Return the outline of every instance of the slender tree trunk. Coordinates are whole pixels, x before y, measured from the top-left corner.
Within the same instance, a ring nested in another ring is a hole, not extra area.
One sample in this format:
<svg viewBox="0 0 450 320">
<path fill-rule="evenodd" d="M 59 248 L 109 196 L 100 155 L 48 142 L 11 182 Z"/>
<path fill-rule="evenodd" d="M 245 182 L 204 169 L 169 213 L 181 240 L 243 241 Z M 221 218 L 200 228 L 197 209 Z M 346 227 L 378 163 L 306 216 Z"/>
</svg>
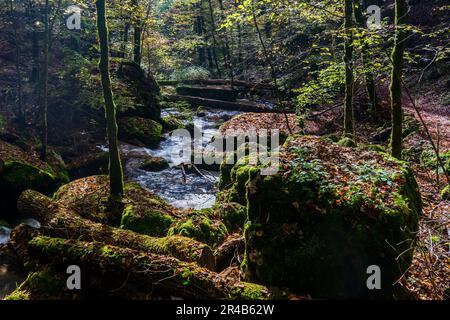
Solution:
<svg viewBox="0 0 450 320">
<path fill-rule="evenodd" d="M 125 58 L 126 56 L 126 49 L 128 41 L 128 37 L 130 26 L 130 25 L 127 21 L 124 26 L 122 38 L 121 49 L 121 51 L 119 55 L 121 58 Z"/>
<path fill-rule="evenodd" d="M 43 59 L 43 72 L 40 86 L 41 90 L 40 97 L 41 95 L 41 105 L 40 103 L 42 121 L 41 132 L 41 145 L 40 156 L 41 160 L 46 161 L 48 138 L 48 74 L 49 52 L 49 18 L 48 14 L 49 8 L 49 0 L 45 0 L 44 26 Z"/>
<path fill-rule="evenodd" d="M 234 83 L 234 76 L 233 65 L 231 57 L 231 51 L 229 43 L 229 37 L 228 39 L 227 29 L 225 29 L 224 32 L 224 39 L 223 54 L 225 59 L 226 65 L 227 69 L 228 68 L 231 80 L 231 85 L 235 84 Z M 225 11 L 223 3 L 223 0 L 219 0 L 220 7 L 221 13 L 221 20 L 223 21 L 225 18 Z"/>
<path fill-rule="evenodd" d="M 354 84 L 353 67 L 353 62 L 352 64 L 353 57 L 352 34 L 351 28 L 353 27 L 352 8 L 352 0 L 344 0 L 344 11 L 345 15 L 344 28 L 344 52 L 345 74 L 345 83 L 344 118 L 344 135 L 354 136 L 354 122 L 353 99 L 353 88 Z"/>
<path fill-rule="evenodd" d="M 142 29 L 140 21 L 134 21 L 134 38 L 133 40 L 134 44 L 133 57 L 134 55 L 133 61 L 140 65 L 141 63 L 141 51 L 142 53 L 141 45 Z M 138 0 L 133 0 L 132 3 L 136 11 L 138 8 Z"/>
<path fill-rule="evenodd" d="M 408 9 L 406 0 L 395 0 L 395 29 L 396 27 L 394 46 L 391 57 L 392 61 L 392 66 L 390 90 L 392 119 L 392 131 L 391 140 L 392 156 L 401 160 L 402 146 L 403 111 L 402 108 L 402 73 L 405 45 L 406 32 L 404 29 L 406 17 Z"/>
<path fill-rule="evenodd" d="M 20 50 L 18 38 L 18 31 L 17 33 L 18 25 L 17 20 L 14 16 L 13 0 L 10 0 L 10 13 L 13 25 L 14 31 L 15 53 L 15 63 L 17 82 L 17 105 L 15 113 L 17 120 L 20 125 L 24 125 L 25 122 L 22 99 L 22 79 L 20 67 Z"/>
<path fill-rule="evenodd" d="M 123 174 L 120 156 L 118 148 L 118 130 L 116 118 L 116 108 L 113 97 L 109 69 L 109 58 L 108 35 L 108 30 L 106 20 L 106 15 L 105 0 L 96 0 L 97 14 L 97 24 L 101 56 L 99 63 L 99 67 L 101 75 L 101 79 L 105 104 L 105 110 L 107 122 L 107 130 L 109 146 L 109 164 L 110 186 L 110 194 L 114 197 L 119 197 L 123 195 Z"/>
<path fill-rule="evenodd" d="M 211 33 L 213 41 L 212 55 L 214 59 L 214 64 L 215 64 L 219 79 L 220 77 L 221 79 L 222 75 L 222 74 L 219 66 L 217 54 L 217 42 L 215 30 L 216 28 L 215 24 L 214 11 L 213 9 L 211 0 L 208 0 L 208 4 L 209 8 L 211 23 Z"/>
<path fill-rule="evenodd" d="M 363 44 L 361 51 L 362 51 L 362 60 L 364 71 L 365 80 L 367 93 L 372 113 L 375 117 L 376 115 L 378 104 L 378 96 L 377 96 L 375 84 L 373 72 L 368 70 L 368 66 L 369 58 L 368 48 L 367 44 Z M 355 19 L 359 28 L 366 28 L 366 25 L 362 11 L 361 6 L 360 0 L 355 0 L 353 5 L 354 9 Z"/>
</svg>

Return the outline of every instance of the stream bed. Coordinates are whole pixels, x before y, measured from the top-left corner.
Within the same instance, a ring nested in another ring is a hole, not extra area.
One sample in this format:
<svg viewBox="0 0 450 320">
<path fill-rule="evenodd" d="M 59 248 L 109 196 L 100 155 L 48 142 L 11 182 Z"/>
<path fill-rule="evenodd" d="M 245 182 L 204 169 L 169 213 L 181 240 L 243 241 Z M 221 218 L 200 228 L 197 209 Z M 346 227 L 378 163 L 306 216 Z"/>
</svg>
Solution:
<svg viewBox="0 0 450 320">
<path fill-rule="evenodd" d="M 186 140 L 181 137 L 166 133 L 158 148 L 154 149 L 133 147 L 129 146 L 121 146 L 121 148 L 131 148 L 131 152 L 135 153 L 144 152 L 153 157 L 161 157 L 165 159 L 169 162 L 170 168 L 159 172 L 149 172 L 139 169 L 142 160 L 131 158 L 127 163 L 125 174 L 128 179 L 134 181 L 141 183 L 144 187 L 165 199 L 167 202 L 175 207 L 183 209 L 200 209 L 212 207 L 215 201 L 215 194 L 217 191 L 217 184 L 219 176 L 219 172 L 202 170 L 203 176 L 193 173 L 188 172 L 184 175 L 182 171 L 178 166 L 181 162 L 177 156 L 186 144 Z M 205 150 L 210 150 L 213 148 L 211 144 L 212 139 L 219 131 L 219 126 L 241 112 L 235 111 L 229 111 L 205 109 L 200 115 L 193 115 L 192 120 L 195 127 L 201 130 L 201 138 L 197 138 L 195 142 Z M 162 112 L 162 117 L 179 114 L 179 111 L 175 109 L 164 109 Z"/>
</svg>

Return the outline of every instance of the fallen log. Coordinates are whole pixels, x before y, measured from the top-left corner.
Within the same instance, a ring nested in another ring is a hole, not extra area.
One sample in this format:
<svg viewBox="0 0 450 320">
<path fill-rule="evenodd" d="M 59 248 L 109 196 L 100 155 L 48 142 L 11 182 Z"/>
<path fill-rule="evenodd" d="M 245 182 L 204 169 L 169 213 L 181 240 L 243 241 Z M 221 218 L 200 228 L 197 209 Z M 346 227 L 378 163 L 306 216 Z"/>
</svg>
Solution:
<svg viewBox="0 0 450 320">
<path fill-rule="evenodd" d="M 206 86 L 180 86 L 175 89 L 178 95 L 186 96 L 190 96 L 223 101 L 236 102 L 238 95 L 238 91 L 230 87 L 224 86 L 213 86 L 210 85 Z"/>
<path fill-rule="evenodd" d="M 235 102 L 223 101 L 219 100 L 209 99 L 199 97 L 176 95 L 167 95 L 166 98 L 171 101 L 185 101 L 195 107 L 201 106 L 205 107 L 246 112 L 265 113 L 295 113 L 291 110 L 285 111 L 268 107 L 264 105 L 255 102 L 238 100 Z"/>
<path fill-rule="evenodd" d="M 144 235 L 127 230 L 112 227 L 83 218 L 73 211 L 61 205 L 36 191 L 28 190 L 21 194 L 18 201 L 18 212 L 36 216 L 43 226 L 45 234 L 55 237 L 77 239 L 85 241 L 96 241 L 117 246 L 124 247 L 151 253 L 168 255 L 173 256 L 183 261 L 194 262 L 211 270 L 215 270 L 215 265 L 213 253 L 209 246 L 189 238 L 176 235 L 167 237 L 157 238 Z"/>
<path fill-rule="evenodd" d="M 277 89 L 273 84 L 267 83 L 253 83 L 240 80 L 236 80 L 232 82 L 231 80 L 223 79 L 193 79 L 191 80 L 159 80 L 158 83 L 161 86 L 174 86 L 179 84 L 196 85 L 226 85 L 236 87 L 240 87 L 244 88 L 248 90 L 268 90 L 273 91 Z"/>
<path fill-rule="evenodd" d="M 257 284 L 233 281 L 222 277 L 218 274 L 204 268 L 199 267 L 194 263 L 186 263 L 174 258 L 117 247 L 96 242 L 86 242 L 38 236 L 32 239 L 28 245 L 28 249 L 30 257 L 50 266 L 56 270 L 65 270 L 70 263 L 79 266 L 83 272 L 84 277 L 95 280 L 93 285 L 103 290 L 113 288 L 117 291 L 132 288 L 140 292 L 147 292 L 152 295 L 160 290 L 173 296 L 191 299 L 259 299 L 282 298 L 284 293 L 277 290 L 270 290 L 266 287 Z M 91 288 L 92 282 L 84 288 Z"/>
</svg>

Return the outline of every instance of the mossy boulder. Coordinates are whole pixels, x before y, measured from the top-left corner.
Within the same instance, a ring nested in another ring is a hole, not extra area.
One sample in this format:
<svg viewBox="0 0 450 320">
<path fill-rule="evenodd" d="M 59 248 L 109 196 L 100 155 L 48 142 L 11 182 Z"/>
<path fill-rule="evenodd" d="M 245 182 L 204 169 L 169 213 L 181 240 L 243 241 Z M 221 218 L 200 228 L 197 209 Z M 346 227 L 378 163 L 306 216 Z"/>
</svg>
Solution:
<svg viewBox="0 0 450 320">
<path fill-rule="evenodd" d="M 127 90 L 132 97 L 133 105 L 122 111 L 121 114 L 127 116 L 135 116 L 149 118 L 158 121 L 160 120 L 160 89 L 155 79 L 150 74 L 146 74 L 142 68 L 136 62 L 120 59 L 116 59 L 112 65 L 116 66 L 117 70 L 115 74 L 126 86 Z"/>
<path fill-rule="evenodd" d="M 354 148 L 358 146 L 357 145 L 356 142 L 352 139 L 348 137 L 345 137 L 343 138 L 337 142 L 338 145 L 344 147 Z"/>
<path fill-rule="evenodd" d="M 164 130 L 169 131 L 173 131 L 173 130 L 186 128 L 181 119 L 179 119 L 179 117 L 172 115 L 167 116 L 162 118 L 162 123 Z"/>
<path fill-rule="evenodd" d="M 162 222 L 156 226 L 151 225 L 157 220 L 165 221 L 169 220 L 168 216 L 172 216 L 177 214 L 177 210 L 166 203 L 163 199 L 148 191 L 137 183 L 127 182 L 124 185 L 124 199 L 119 203 L 111 202 L 109 198 L 109 178 L 106 176 L 93 176 L 80 179 L 63 186 L 55 193 L 54 198 L 57 202 L 68 207 L 84 217 L 94 221 L 118 226 L 120 225 L 124 228 L 150 235 L 163 235 L 159 226 L 166 225 Z"/>
<path fill-rule="evenodd" d="M 168 161 L 163 158 L 159 157 L 152 157 L 152 158 L 145 160 L 141 166 L 140 165 L 140 169 L 147 171 L 156 172 L 164 170 L 170 167 Z"/>
<path fill-rule="evenodd" d="M 175 235 L 179 235 L 195 239 L 196 240 L 211 245 L 213 247 L 222 241 L 228 233 L 226 226 L 218 219 L 214 216 L 214 212 L 210 209 L 198 210 L 187 214 L 182 218 L 176 221 L 170 228 L 168 232 L 168 236 Z"/>
<path fill-rule="evenodd" d="M 132 144 L 136 144 L 151 147 L 156 147 L 159 143 L 161 139 L 163 130 L 162 125 L 157 122 L 153 120 L 139 117 L 127 117 L 119 120 L 119 137 L 124 140 Z"/>
<path fill-rule="evenodd" d="M 148 208 L 148 210 L 140 210 L 133 205 L 129 205 L 125 207 L 123 212 L 120 226 L 121 228 L 131 230 L 143 234 L 162 237 L 166 235 L 170 227 L 174 220 L 170 214 L 162 212 L 161 210 L 152 210 L 152 208 Z"/>
<path fill-rule="evenodd" d="M 246 211 L 246 207 L 238 203 L 228 202 L 230 203 L 224 203 L 220 205 L 215 209 L 215 213 L 219 218 L 225 225 L 230 233 L 235 231 L 242 230 L 244 227 L 247 214 Z"/>
<path fill-rule="evenodd" d="M 382 298 L 391 297 L 393 293 L 393 283 L 410 267 L 422 204 L 417 183 L 408 166 L 384 154 L 350 149 L 312 137 L 304 136 L 291 139 L 280 149 L 280 169 L 276 175 L 261 176 L 261 165 L 255 166 L 238 164 L 234 171 L 237 177 L 229 179 L 232 183 L 224 192 L 232 190 L 237 194 L 240 201 L 244 200 L 247 208 L 247 221 L 244 233 L 246 244 L 245 260 L 242 265 L 247 280 L 268 285 L 285 286 L 299 293 L 306 292 L 318 298 Z M 381 268 L 382 290 L 368 290 L 366 283 L 368 277 L 367 268 L 374 264 Z"/>
<path fill-rule="evenodd" d="M 57 178 L 54 173 L 49 170 L 48 171 L 27 163 L 19 161 L 6 161 L 2 173 L 0 176 L 0 190 L 21 191 L 28 189 L 44 192 L 51 192 L 57 185 Z"/>
</svg>

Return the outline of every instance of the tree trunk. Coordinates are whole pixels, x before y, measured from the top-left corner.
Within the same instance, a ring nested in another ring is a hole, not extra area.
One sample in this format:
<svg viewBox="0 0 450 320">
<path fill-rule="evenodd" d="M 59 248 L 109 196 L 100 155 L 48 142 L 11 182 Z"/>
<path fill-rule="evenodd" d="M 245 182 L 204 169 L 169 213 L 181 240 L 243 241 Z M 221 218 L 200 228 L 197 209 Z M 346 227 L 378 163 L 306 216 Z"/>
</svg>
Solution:
<svg viewBox="0 0 450 320">
<path fill-rule="evenodd" d="M 40 108 L 41 118 L 42 122 L 41 127 L 41 144 L 40 157 L 42 161 L 46 160 L 47 153 L 48 135 L 48 74 L 49 52 L 49 19 L 48 15 L 49 7 L 49 0 L 46 0 L 45 5 L 44 24 L 43 63 L 42 77 L 40 87 L 40 95 L 41 99 Z"/>
<path fill-rule="evenodd" d="M 123 32 L 123 36 L 122 40 L 120 56 L 121 58 L 125 58 L 126 56 L 126 48 L 128 41 L 128 37 L 130 26 L 130 24 L 129 23 L 125 23 L 124 29 Z"/>
<path fill-rule="evenodd" d="M 15 65 L 17 81 L 17 107 L 15 111 L 15 115 L 18 123 L 22 126 L 25 124 L 25 120 L 23 107 L 22 96 L 22 79 L 20 67 L 20 50 L 18 38 L 18 31 L 17 33 L 18 26 L 17 19 L 14 17 L 13 0 L 10 0 L 10 11 L 11 19 L 13 24 L 14 32 L 15 54 Z"/>
<path fill-rule="evenodd" d="M 395 0 L 395 29 L 396 27 L 394 46 L 391 58 L 392 62 L 392 66 L 390 90 L 391 101 L 392 123 L 391 145 L 392 151 L 392 156 L 398 159 L 401 159 L 402 147 L 402 133 L 403 121 L 402 98 L 402 77 L 403 57 L 405 46 L 406 31 L 404 30 L 406 17 L 408 9 L 406 0 Z"/>
<path fill-rule="evenodd" d="M 120 156 L 118 148 L 118 130 L 116 118 L 116 107 L 113 98 L 109 69 L 109 57 L 108 36 L 108 32 L 105 13 L 105 0 L 96 0 L 97 14 L 97 24 L 101 55 L 99 63 L 99 67 L 101 75 L 101 79 L 105 104 L 105 108 L 107 123 L 107 130 L 109 146 L 109 164 L 110 186 L 110 194 L 114 197 L 119 197 L 123 195 L 123 174 Z"/>
<path fill-rule="evenodd" d="M 172 296 L 190 299 L 263 299 L 276 298 L 268 288 L 261 285 L 230 280 L 208 270 L 191 263 L 182 262 L 174 258 L 96 243 L 37 236 L 28 243 L 28 251 L 31 258 L 50 265 L 57 270 L 65 270 L 69 264 L 78 265 L 89 280 L 97 280 L 89 283 L 88 287 L 97 286 L 102 290 L 114 289 L 118 290 L 126 288 L 150 294 L 156 289 Z"/>
<path fill-rule="evenodd" d="M 35 191 L 29 190 L 22 193 L 18 201 L 18 208 L 19 212 L 35 216 L 42 223 L 45 234 L 55 237 L 70 238 L 75 238 L 84 241 L 96 241 L 117 246 L 124 247 L 151 253 L 170 255 L 187 262 L 195 262 L 202 266 L 212 270 L 215 269 L 214 257 L 211 248 L 207 245 L 186 237 L 178 236 L 173 236 L 158 238 L 140 234 L 135 232 L 112 227 L 80 217 L 77 213 L 62 206 L 51 199 Z"/>
<path fill-rule="evenodd" d="M 371 112 L 375 117 L 376 115 L 378 104 L 378 99 L 376 91 L 374 77 L 373 72 L 368 70 L 369 55 L 368 50 L 368 46 L 364 43 L 361 49 L 362 53 L 362 62 L 364 70 L 364 74 L 368 99 L 370 104 Z M 362 11 L 361 6 L 360 0 L 355 0 L 353 5 L 354 9 L 355 19 L 359 28 L 367 28 Z"/>
<path fill-rule="evenodd" d="M 218 76 L 219 78 L 223 77 L 219 66 L 217 54 L 217 47 L 216 30 L 214 14 L 214 10 L 213 9 L 211 0 L 208 0 L 208 3 L 211 22 L 211 31 L 213 42 L 212 54 L 216 68 Z"/>
<path fill-rule="evenodd" d="M 344 11 L 345 15 L 344 30 L 344 52 L 345 74 L 345 87 L 344 110 L 344 135 L 354 136 L 354 122 L 353 99 L 353 88 L 354 84 L 353 67 L 353 56 L 352 35 L 351 28 L 353 27 L 352 8 L 352 0 L 344 0 Z"/>
</svg>

